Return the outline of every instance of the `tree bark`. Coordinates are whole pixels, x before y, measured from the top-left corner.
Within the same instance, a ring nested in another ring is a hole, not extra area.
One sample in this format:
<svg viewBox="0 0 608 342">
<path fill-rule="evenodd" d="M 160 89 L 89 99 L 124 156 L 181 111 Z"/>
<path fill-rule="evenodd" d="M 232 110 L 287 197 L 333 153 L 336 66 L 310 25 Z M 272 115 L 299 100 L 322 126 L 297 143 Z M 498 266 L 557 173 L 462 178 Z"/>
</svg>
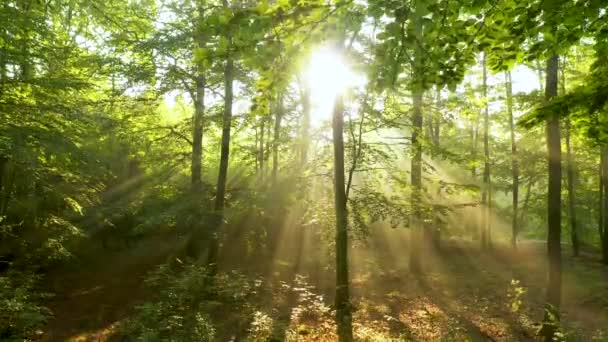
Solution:
<svg viewBox="0 0 608 342">
<path fill-rule="evenodd" d="M 548 157 L 548 231 L 547 242 L 549 267 L 546 300 L 545 316 L 543 328 L 543 335 L 546 341 L 551 341 L 555 334 L 556 328 L 555 324 L 559 319 L 559 309 L 561 302 L 562 264 L 561 253 L 561 172 L 561 150 L 559 117 L 554 114 L 547 119 L 546 128 L 546 134 Z M 547 60 L 546 71 L 545 101 L 549 101 L 557 95 L 558 79 L 558 55 L 553 55 Z"/>
<path fill-rule="evenodd" d="M 203 193 L 202 178 L 202 152 L 203 124 L 204 116 L 205 80 L 203 67 L 200 64 L 196 66 L 194 108 L 192 132 L 191 161 L 191 191 L 192 197 L 191 208 L 195 218 L 191 228 L 191 234 L 187 242 L 186 249 L 187 256 L 194 259 L 198 259 L 203 248 L 206 233 L 202 227 L 202 219 L 201 214 Z M 205 46 L 204 35 L 199 26 L 204 14 L 204 7 L 202 3 L 198 1 L 198 14 L 193 22 L 193 38 L 198 49 Z M 114 85 L 114 78 L 112 84 Z"/>
<path fill-rule="evenodd" d="M 512 207 L 513 211 L 512 224 L 512 236 L 511 243 L 513 248 L 516 248 L 517 244 L 518 226 L 519 183 L 519 166 L 517 154 L 517 147 L 515 135 L 515 122 L 513 114 L 512 80 L 510 71 L 505 71 L 506 87 L 507 111 L 509 118 L 511 149 L 512 177 Z"/>
<path fill-rule="evenodd" d="M 273 159 L 272 180 L 272 184 L 274 188 L 277 183 L 278 172 L 279 162 L 279 152 L 278 154 L 280 137 L 281 122 L 283 114 L 283 98 L 281 93 L 277 100 L 277 107 L 275 111 L 274 133 L 273 142 Z"/>
<path fill-rule="evenodd" d="M 598 171 L 598 180 L 599 186 L 598 190 L 599 194 L 598 211 L 599 215 L 598 216 L 598 230 L 600 241 L 603 241 L 604 236 L 603 235 L 604 208 L 603 206 L 604 200 L 604 151 L 603 146 L 600 146 L 599 152 L 600 156 L 600 161 Z M 605 255 L 603 249 L 601 254 Z"/>
<path fill-rule="evenodd" d="M 302 106 L 302 123 L 301 130 L 300 153 L 300 166 L 303 166 L 307 162 L 310 139 L 309 137 L 310 133 L 310 113 L 311 109 L 310 90 L 302 81 L 300 85 L 301 90 L 300 94 Z"/>
<path fill-rule="evenodd" d="M 608 200 L 607 196 L 608 192 L 608 144 L 604 144 L 601 148 L 601 159 L 600 157 L 601 165 L 600 190 L 600 202 L 601 206 L 600 213 L 600 233 L 602 249 L 602 259 L 604 264 L 608 265 Z"/>
<path fill-rule="evenodd" d="M 193 120 L 192 150 L 191 171 L 191 189 L 194 194 L 200 194 L 202 191 L 202 151 L 203 125 L 204 109 L 205 83 L 204 76 L 199 73 L 196 77 L 196 89 L 195 110 Z"/>
<path fill-rule="evenodd" d="M 571 240 L 573 255 L 575 257 L 579 255 L 580 246 L 577 221 L 575 197 L 576 177 L 576 172 L 573 155 L 571 147 L 571 122 L 569 118 L 565 118 L 565 123 L 566 135 L 565 133 L 566 147 L 566 158 L 567 164 L 566 169 L 567 173 L 568 199 L 568 210 L 570 222 L 571 232 L 570 236 Z M 559 69 L 561 75 L 560 86 L 561 95 L 566 95 L 565 71 L 566 65 L 566 58 L 562 57 L 562 66 Z"/>
<path fill-rule="evenodd" d="M 436 100 L 435 102 L 436 108 L 434 120 L 433 139 L 433 144 L 436 150 L 439 150 L 440 146 L 440 134 L 441 120 L 442 116 L 441 113 L 441 89 L 437 86 L 436 93 Z"/>
<path fill-rule="evenodd" d="M 531 178 L 528 183 L 526 188 L 526 192 L 524 197 L 524 201 L 521 212 L 521 215 L 519 219 L 519 224 L 525 224 L 526 220 L 526 216 L 528 208 L 531 195 L 531 189 L 534 183 L 534 182 Z M 520 230 L 521 229 L 518 229 L 518 234 Z"/>
<path fill-rule="evenodd" d="M 334 181 L 336 224 L 336 234 L 335 238 L 336 246 L 336 295 L 335 300 L 336 314 L 336 318 L 339 340 L 347 342 L 353 341 L 352 328 L 352 317 L 349 290 L 349 280 L 348 263 L 347 200 L 345 190 L 344 147 L 343 133 L 344 125 L 344 106 L 341 94 L 335 101 L 332 126 L 333 132 L 334 166 Z"/>
<path fill-rule="evenodd" d="M 414 58 L 413 63 L 413 108 L 411 120 L 412 124 L 411 151 L 411 185 L 412 189 L 411 194 L 410 235 L 410 255 L 409 264 L 410 272 L 415 273 L 422 273 L 422 268 L 421 257 L 423 237 L 422 230 L 422 219 L 421 202 L 422 198 L 421 194 L 422 188 L 422 145 L 421 138 L 423 131 L 423 116 L 422 112 L 424 85 L 422 81 L 422 76 L 423 52 L 419 44 L 415 44 Z M 421 13 L 424 13 L 424 4 L 422 0 L 415 0 L 415 10 L 413 16 L 415 37 L 418 42 L 422 41 L 423 28 L 422 17 Z"/>
<path fill-rule="evenodd" d="M 259 165 L 259 174 L 263 179 L 264 166 L 265 150 L 264 152 L 265 144 L 265 117 L 262 117 L 260 121 L 260 130 L 259 147 L 257 156 Z"/>
<path fill-rule="evenodd" d="M 266 127 L 266 135 L 265 133 L 266 138 L 265 149 L 263 154 L 264 162 L 264 167 L 263 172 L 262 174 L 264 179 L 267 179 L 269 170 L 268 164 L 270 163 L 269 158 L 269 157 L 271 153 L 272 141 L 271 142 L 272 136 L 272 127 L 271 122 L 270 123 L 271 118 L 270 115 L 267 119 L 268 121 Z"/>
<path fill-rule="evenodd" d="M 473 164 L 471 167 L 471 175 L 474 179 L 477 175 L 477 171 L 475 163 L 477 158 L 479 135 L 479 125 L 478 120 L 479 122 L 478 115 L 475 119 L 475 120 L 476 121 L 471 123 L 471 139 L 472 143 L 471 148 L 471 162 L 472 160 Z"/>
<path fill-rule="evenodd" d="M 487 249 L 489 246 L 489 233 L 490 227 L 489 216 L 490 206 L 489 201 L 490 193 L 489 195 L 490 187 L 490 163 L 489 140 L 489 107 L 488 103 L 487 78 L 486 53 L 484 53 L 482 62 L 483 76 L 483 95 L 485 104 L 484 107 L 484 129 L 483 133 L 484 155 L 484 168 L 483 179 L 482 202 L 482 223 L 480 228 L 481 230 L 481 245 L 482 249 Z"/>
<path fill-rule="evenodd" d="M 565 122 L 566 128 L 566 137 L 565 135 L 567 154 L 567 174 L 568 196 L 568 203 L 571 232 L 571 240 L 574 256 L 578 256 L 580 247 L 578 232 L 576 212 L 575 196 L 575 188 L 576 182 L 575 167 L 571 147 L 571 122 L 567 117 Z"/>
<path fill-rule="evenodd" d="M 220 161 L 217 185 L 217 190 L 214 208 L 216 217 L 216 222 L 212 226 L 207 264 L 209 268 L 209 274 L 212 278 L 217 272 L 217 260 L 219 248 L 219 233 L 224 220 L 224 211 L 226 187 L 229 159 L 232 116 L 233 94 L 234 68 L 234 63 L 231 54 L 231 38 L 229 38 L 228 54 L 226 58 L 226 63 L 224 71 L 224 106 Z M 226 0 L 223 7 L 227 7 Z"/>
<path fill-rule="evenodd" d="M 31 23 L 28 20 L 24 28 L 20 38 L 21 50 L 20 60 L 19 63 L 21 75 L 20 75 L 22 80 L 29 80 L 34 76 L 30 58 L 30 52 L 29 48 L 30 40 L 30 33 L 29 28 Z M 32 5 L 33 5 L 31 0 L 27 0 L 18 2 L 21 11 L 23 12 L 24 18 L 28 18 L 32 9 Z"/>
<path fill-rule="evenodd" d="M 7 64 L 8 60 L 7 55 L 8 57 L 7 44 L 7 35 L 8 33 L 6 28 L 2 28 L 0 31 L 0 38 L 4 42 L 0 48 L 0 95 L 2 95 L 4 84 L 7 80 Z M 8 9 L 8 1 L 5 1 L 3 5 L 3 9 L 6 13 Z"/>
<path fill-rule="evenodd" d="M 422 247 L 421 249 L 422 237 L 421 197 L 422 177 L 422 146 L 420 138 L 423 127 L 422 102 L 423 98 L 422 91 L 416 91 L 413 96 L 412 134 L 411 153 L 411 184 L 412 188 L 411 201 L 412 212 L 410 216 L 410 258 L 409 263 L 410 271 L 416 273 L 422 272 L 421 257 Z"/>
</svg>

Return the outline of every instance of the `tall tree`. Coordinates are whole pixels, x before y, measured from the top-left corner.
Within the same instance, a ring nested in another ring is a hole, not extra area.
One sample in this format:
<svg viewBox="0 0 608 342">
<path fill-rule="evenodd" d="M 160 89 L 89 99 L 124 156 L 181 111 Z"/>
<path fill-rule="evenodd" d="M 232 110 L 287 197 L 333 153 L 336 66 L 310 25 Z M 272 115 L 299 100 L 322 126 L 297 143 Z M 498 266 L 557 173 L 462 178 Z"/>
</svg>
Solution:
<svg viewBox="0 0 608 342">
<path fill-rule="evenodd" d="M 230 144 L 232 120 L 234 71 L 234 64 L 232 46 L 232 38 L 230 34 L 231 27 L 227 26 L 226 41 L 224 75 L 224 106 L 222 124 L 222 131 L 220 153 L 220 160 L 217 184 L 217 188 L 214 208 L 216 219 L 211 228 L 210 239 L 207 264 L 209 268 L 209 276 L 212 277 L 217 273 L 217 266 L 219 247 L 219 233 L 224 221 L 224 212 L 226 188 L 230 151 Z M 227 0 L 223 0 L 223 6 L 226 11 L 230 8 Z"/>
<path fill-rule="evenodd" d="M 348 222 L 344 158 L 344 100 L 341 94 L 336 98 L 334 106 L 332 123 L 334 162 L 334 188 L 336 223 L 335 247 L 336 257 L 336 294 L 335 298 L 336 316 L 336 320 L 338 328 L 338 333 L 340 341 L 348 342 L 353 341 L 352 328 L 352 317 L 349 288 L 348 247 Z"/>
<path fill-rule="evenodd" d="M 306 162 L 308 158 L 308 153 L 310 141 L 310 116 L 311 108 L 310 89 L 309 85 L 305 81 L 300 78 L 299 82 L 300 98 L 301 103 L 302 107 L 302 117 L 300 137 L 299 155 L 300 161 L 300 166 L 303 166 Z"/>
<path fill-rule="evenodd" d="M 273 158 L 272 180 L 273 188 L 277 183 L 278 172 L 279 166 L 279 149 L 280 139 L 281 123 L 283 115 L 284 107 L 283 98 L 283 94 L 278 94 L 275 112 L 274 132 L 272 148 Z"/>
<path fill-rule="evenodd" d="M 484 155 L 483 189 L 482 190 L 482 214 L 481 235 L 480 233 L 482 249 L 487 249 L 490 244 L 489 238 L 490 230 L 490 186 L 490 161 L 489 138 L 489 106 L 487 78 L 487 56 L 484 51 L 483 56 L 482 65 L 483 81 L 484 115 L 483 137 Z"/>
<path fill-rule="evenodd" d="M 203 120 L 205 108 L 205 79 L 203 61 L 197 61 L 195 79 L 195 90 L 193 122 L 192 135 L 191 186 L 193 193 L 201 195 L 202 190 L 202 172 Z M 205 4 L 201 1 L 197 1 L 197 9 L 198 15 L 194 17 L 193 27 L 195 47 L 200 51 L 205 51 L 205 42 L 204 29 L 202 25 L 204 18 Z"/>
<path fill-rule="evenodd" d="M 517 245 L 518 223 L 519 187 L 519 166 L 517 152 L 517 147 L 515 133 L 515 122 L 513 112 L 512 80 L 511 73 L 508 69 L 505 73 L 506 102 L 507 108 L 507 112 L 509 119 L 510 136 L 511 146 L 511 158 L 512 180 L 512 209 L 513 213 L 512 222 L 512 235 L 511 242 L 514 249 Z"/>
<path fill-rule="evenodd" d="M 602 260 L 604 264 L 608 265 L 608 193 L 608 144 L 604 144 L 600 148 L 600 230 L 600 238 L 602 250 Z"/>
<path fill-rule="evenodd" d="M 575 198 L 576 194 L 575 190 L 576 180 L 574 160 L 571 145 L 571 131 L 572 133 L 571 121 L 568 117 L 565 120 L 565 129 L 566 157 L 567 164 L 566 168 L 567 172 L 568 200 L 568 212 L 570 221 L 571 233 L 571 241 L 574 256 L 578 256 L 580 247 L 577 223 Z"/>
<path fill-rule="evenodd" d="M 565 131 L 566 157 L 566 161 L 568 200 L 568 210 L 571 232 L 570 236 L 572 245 L 573 255 L 578 257 L 580 247 L 577 222 L 575 194 L 576 180 L 576 173 L 573 154 L 571 146 L 571 136 L 572 134 L 571 119 L 567 116 L 564 121 Z M 561 94 L 566 95 L 565 71 L 566 67 L 566 58 L 564 57 L 561 64 L 560 71 L 561 77 L 560 84 Z"/>
<path fill-rule="evenodd" d="M 548 232 L 547 241 L 549 268 L 548 276 L 544 328 L 543 334 L 546 341 L 553 341 L 556 329 L 556 323 L 559 319 L 559 310 L 561 302 L 562 274 L 561 241 L 561 181 L 562 177 L 561 166 L 561 146 L 559 117 L 556 113 L 547 118 L 546 129 L 546 139 L 548 155 L 548 186 L 547 211 Z M 547 61 L 546 67 L 545 100 L 548 102 L 558 94 L 558 55 L 554 54 Z"/>
<path fill-rule="evenodd" d="M 414 25 L 413 30 L 416 43 L 414 49 L 414 58 L 412 62 L 412 71 L 413 82 L 412 87 L 413 107 L 411 119 L 412 128 L 411 137 L 411 184 L 412 188 L 411 193 L 411 206 L 412 210 L 410 222 L 410 255 L 409 266 L 411 272 L 418 273 L 422 271 L 421 259 L 422 227 L 422 148 L 423 116 L 422 112 L 424 87 L 423 78 L 423 51 L 421 45 L 423 38 L 423 12 L 427 10 L 423 0 L 415 0 L 414 9 L 412 20 Z"/>
</svg>

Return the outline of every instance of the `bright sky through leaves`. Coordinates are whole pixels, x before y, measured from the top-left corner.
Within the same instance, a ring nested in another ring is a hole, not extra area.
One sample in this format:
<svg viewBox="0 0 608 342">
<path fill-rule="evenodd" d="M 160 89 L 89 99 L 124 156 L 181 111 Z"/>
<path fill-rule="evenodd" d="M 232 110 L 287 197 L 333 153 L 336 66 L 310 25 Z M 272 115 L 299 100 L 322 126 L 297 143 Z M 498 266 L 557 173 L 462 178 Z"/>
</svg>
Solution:
<svg viewBox="0 0 608 342">
<path fill-rule="evenodd" d="M 311 90 L 312 114 L 312 124 L 318 126 L 321 121 L 329 119 L 332 113 L 334 101 L 337 95 L 344 92 L 350 88 L 362 88 L 367 82 L 364 76 L 354 73 L 349 67 L 344 57 L 332 48 L 326 46 L 322 46 L 314 51 L 311 56 L 310 61 L 305 71 L 305 80 L 308 84 Z"/>
</svg>

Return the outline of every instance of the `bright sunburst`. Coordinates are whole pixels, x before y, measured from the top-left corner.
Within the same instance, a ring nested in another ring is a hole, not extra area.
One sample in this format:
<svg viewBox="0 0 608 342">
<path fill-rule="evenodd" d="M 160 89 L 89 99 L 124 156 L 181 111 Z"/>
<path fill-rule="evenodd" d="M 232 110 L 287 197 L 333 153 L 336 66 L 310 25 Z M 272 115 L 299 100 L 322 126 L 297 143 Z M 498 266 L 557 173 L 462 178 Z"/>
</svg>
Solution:
<svg viewBox="0 0 608 342">
<path fill-rule="evenodd" d="M 350 69 L 342 55 L 334 49 L 326 46 L 315 50 L 311 56 L 305 75 L 311 90 L 311 94 L 312 112 L 311 113 L 313 125 L 318 125 L 321 121 L 328 120 L 331 116 L 336 96 L 342 93 L 350 87 L 362 86 L 365 82 L 365 78 L 356 74 Z"/>
</svg>

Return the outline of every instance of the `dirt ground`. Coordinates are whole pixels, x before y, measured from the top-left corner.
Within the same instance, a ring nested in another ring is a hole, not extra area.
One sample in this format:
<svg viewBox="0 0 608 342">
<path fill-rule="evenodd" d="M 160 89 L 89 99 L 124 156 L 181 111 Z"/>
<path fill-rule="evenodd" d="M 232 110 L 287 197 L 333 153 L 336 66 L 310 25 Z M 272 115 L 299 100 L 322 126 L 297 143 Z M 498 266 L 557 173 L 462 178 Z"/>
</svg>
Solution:
<svg viewBox="0 0 608 342">
<path fill-rule="evenodd" d="M 533 341 L 541 318 L 544 295 L 546 260 L 544 245 L 538 242 L 522 242 L 515 252 L 509 246 L 496 243 L 492 250 L 482 252 L 475 241 L 459 240 L 444 241 L 440 252 L 425 256 L 424 274 L 414 275 L 407 271 L 407 236 L 373 236 L 366 246 L 353 246 L 351 261 L 351 289 L 354 314 L 354 329 L 357 340 L 367 341 L 408 340 L 423 341 Z M 44 341 L 110 341 L 117 327 L 135 306 L 151 297 L 143 285 L 143 278 L 148 271 L 167 260 L 173 242 L 164 239 L 142 243 L 133 249 L 112 252 L 101 259 L 92 258 L 70 269 L 57 270 L 46 278 L 47 290 L 56 294 L 47 304 L 54 314 L 44 334 Z M 286 240 L 285 252 L 277 251 L 270 269 L 264 274 L 256 273 L 259 268 L 241 265 L 244 271 L 264 279 L 265 290 L 252 300 L 253 311 L 241 312 L 226 308 L 227 312 L 215 321 L 219 340 L 318 341 L 335 341 L 335 328 L 332 315 L 332 271 L 313 259 L 309 246 L 294 253 Z M 566 339 L 576 341 L 608 341 L 608 267 L 603 266 L 594 254 L 573 258 L 564 250 L 562 317 Z M 297 244 L 305 244 L 307 239 L 299 235 Z M 240 258 L 245 264 L 255 259 Z"/>
</svg>

